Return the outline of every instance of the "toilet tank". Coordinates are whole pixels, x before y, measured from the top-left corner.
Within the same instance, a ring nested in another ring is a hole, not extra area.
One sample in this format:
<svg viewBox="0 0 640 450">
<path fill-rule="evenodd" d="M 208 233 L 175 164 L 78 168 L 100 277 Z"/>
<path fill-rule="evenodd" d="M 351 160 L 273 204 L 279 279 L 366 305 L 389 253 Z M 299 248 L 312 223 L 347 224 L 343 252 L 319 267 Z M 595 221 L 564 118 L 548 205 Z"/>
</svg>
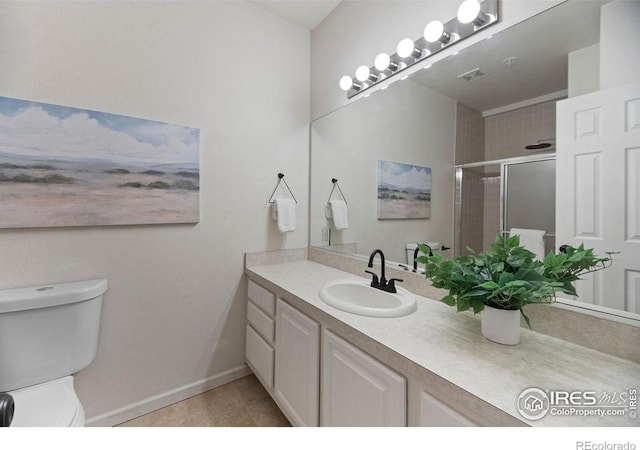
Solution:
<svg viewBox="0 0 640 450">
<path fill-rule="evenodd" d="M 107 281 L 103 279 L 6 290 L 0 290 L 0 393 L 45 382 L 76 373 L 89 365 L 95 357 L 97 346 L 103 294 L 107 291 Z"/>
</svg>

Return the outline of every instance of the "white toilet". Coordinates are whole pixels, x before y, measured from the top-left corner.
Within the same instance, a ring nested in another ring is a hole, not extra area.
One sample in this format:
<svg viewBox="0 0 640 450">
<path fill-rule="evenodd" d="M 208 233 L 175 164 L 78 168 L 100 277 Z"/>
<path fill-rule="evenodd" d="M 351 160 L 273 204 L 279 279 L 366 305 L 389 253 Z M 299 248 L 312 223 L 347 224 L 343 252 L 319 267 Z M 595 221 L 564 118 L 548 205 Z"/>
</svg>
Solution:
<svg viewBox="0 0 640 450">
<path fill-rule="evenodd" d="M 13 398 L 15 411 L 10 427 L 39 426 L 84 426 L 85 417 L 84 410 L 75 392 L 72 375 L 85 368 L 93 361 L 96 353 L 103 295 L 107 289 L 107 281 L 103 279 L 53 285 L 5 290 L 0 291 L 0 392 L 7 393 Z"/>
</svg>

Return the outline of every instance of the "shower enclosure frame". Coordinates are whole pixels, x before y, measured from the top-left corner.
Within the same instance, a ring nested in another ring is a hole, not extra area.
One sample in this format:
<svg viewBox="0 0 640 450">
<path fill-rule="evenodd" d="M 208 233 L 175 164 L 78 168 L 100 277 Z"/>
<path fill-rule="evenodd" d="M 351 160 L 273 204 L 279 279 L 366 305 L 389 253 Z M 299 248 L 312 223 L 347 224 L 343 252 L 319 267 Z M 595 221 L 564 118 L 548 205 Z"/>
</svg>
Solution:
<svg viewBox="0 0 640 450">
<path fill-rule="evenodd" d="M 498 232 L 505 236 L 510 232 L 506 229 L 507 213 L 505 205 L 507 200 L 506 188 L 508 176 L 508 165 L 551 160 L 556 160 L 556 153 L 544 153 L 544 154 L 516 157 L 462 164 L 454 166 L 455 172 L 454 216 L 454 255 L 459 257 L 462 245 L 461 241 L 462 233 L 462 200 L 463 174 L 464 169 L 485 167 L 499 165 L 500 169 L 500 229 Z M 547 235 L 555 237 L 555 233 L 547 233 Z"/>
</svg>

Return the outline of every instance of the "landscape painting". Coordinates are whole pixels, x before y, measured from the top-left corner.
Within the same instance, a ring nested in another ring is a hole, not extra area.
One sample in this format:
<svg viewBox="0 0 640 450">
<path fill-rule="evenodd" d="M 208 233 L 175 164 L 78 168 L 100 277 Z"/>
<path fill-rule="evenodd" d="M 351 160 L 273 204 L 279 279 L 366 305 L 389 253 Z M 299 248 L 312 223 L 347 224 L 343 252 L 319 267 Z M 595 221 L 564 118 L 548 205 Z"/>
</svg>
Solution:
<svg viewBox="0 0 640 450">
<path fill-rule="evenodd" d="M 430 219 L 431 207 L 431 168 L 397 162 L 378 160 L 378 219 Z"/>
<path fill-rule="evenodd" d="M 96 111 L 0 97 L 0 228 L 84 226 L 175 223 L 195 223 L 199 221 L 199 129 Z"/>
</svg>

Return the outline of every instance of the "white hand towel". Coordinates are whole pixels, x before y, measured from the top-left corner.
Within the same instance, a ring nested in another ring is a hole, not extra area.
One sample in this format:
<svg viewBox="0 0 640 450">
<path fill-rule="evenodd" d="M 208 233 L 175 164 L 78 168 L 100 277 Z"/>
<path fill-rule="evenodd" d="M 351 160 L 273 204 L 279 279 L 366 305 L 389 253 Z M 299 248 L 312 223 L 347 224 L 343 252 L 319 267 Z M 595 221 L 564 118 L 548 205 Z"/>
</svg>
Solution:
<svg viewBox="0 0 640 450">
<path fill-rule="evenodd" d="M 331 200 L 330 203 L 331 209 L 334 225 L 336 230 L 342 230 L 348 228 L 348 223 L 347 206 L 345 201 L 341 200 Z"/>
<path fill-rule="evenodd" d="M 285 198 L 274 198 L 277 215 L 278 230 L 282 233 L 294 231 L 296 226 L 296 204 L 293 199 Z"/>
<path fill-rule="evenodd" d="M 543 260 L 545 256 L 545 244 L 544 240 L 545 232 L 544 230 L 511 228 L 510 232 L 510 236 L 519 235 L 520 237 L 520 245 L 524 247 L 535 254 L 538 260 Z"/>
</svg>

